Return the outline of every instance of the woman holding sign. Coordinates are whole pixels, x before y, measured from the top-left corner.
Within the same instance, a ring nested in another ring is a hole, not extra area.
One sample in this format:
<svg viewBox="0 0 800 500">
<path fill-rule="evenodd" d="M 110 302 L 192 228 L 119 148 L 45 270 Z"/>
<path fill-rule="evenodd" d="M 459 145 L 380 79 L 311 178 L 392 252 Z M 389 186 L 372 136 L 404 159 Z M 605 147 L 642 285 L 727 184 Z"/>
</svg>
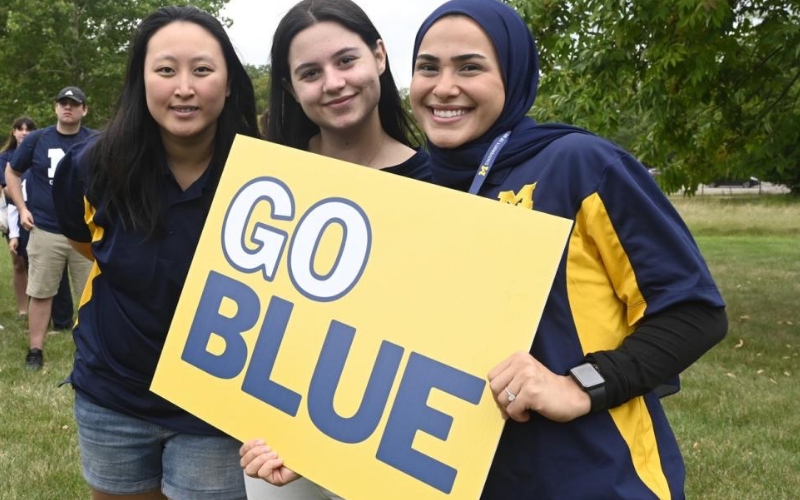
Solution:
<svg viewBox="0 0 800 500">
<path fill-rule="evenodd" d="M 411 138 L 418 135 L 412 120 L 403 109 L 400 97 L 390 69 L 386 48 L 377 30 L 363 10 L 350 0 L 303 0 L 290 9 L 281 21 L 274 35 L 271 52 L 272 70 L 269 115 L 266 137 L 270 141 L 360 165 L 420 180 L 430 180 L 430 156 L 423 150 L 415 147 Z M 286 488 L 277 489 L 262 482 L 248 482 L 249 497 L 269 500 L 288 499 L 340 498 L 328 491 L 302 478 Z M 251 441 L 242 447 L 242 464 L 247 474 L 259 478 L 260 454 L 269 449 L 260 441 Z M 291 482 L 300 477 L 286 469 L 288 475 L 275 484 Z"/>
<path fill-rule="evenodd" d="M 77 249 L 94 261 L 94 269 L 83 297 L 74 334 L 77 349 L 70 379 L 76 394 L 75 410 L 84 476 L 95 499 L 117 499 L 230 500 L 247 498 L 238 459 L 239 442 L 151 392 L 149 387 L 219 179 L 236 133 L 256 137 L 258 133 L 253 86 L 222 25 L 212 15 L 193 7 L 163 7 L 141 22 L 133 39 L 123 91 L 111 121 L 99 137 L 72 149 L 58 167 L 53 190 L 61 228 Z"/>
<path fill-rule="evenodd" d="M 512 8 L 496 0 L 452 0 L 437 8 L 422 24 L 415 41 L 411 105 L 427 137 L 433 164 L 433 180 L 437 184 L 573 220 L 573 228 L 530 352 L 514 353 L 489 372 L 490 387 L 507 422 L 483 491 L 485 499 L 642 498 L 684 498 L 684 463 L 658 397 L 677 389 L 677 375 L 723 338 L 728 327 L 723 300 L 688 229 L 642 165 L 624 150 L 583 130 L 564 125 L 541 125 L 526 116 L 536 97 L 539 71 L 535 43 L 526 25 Z"/>
</svg>

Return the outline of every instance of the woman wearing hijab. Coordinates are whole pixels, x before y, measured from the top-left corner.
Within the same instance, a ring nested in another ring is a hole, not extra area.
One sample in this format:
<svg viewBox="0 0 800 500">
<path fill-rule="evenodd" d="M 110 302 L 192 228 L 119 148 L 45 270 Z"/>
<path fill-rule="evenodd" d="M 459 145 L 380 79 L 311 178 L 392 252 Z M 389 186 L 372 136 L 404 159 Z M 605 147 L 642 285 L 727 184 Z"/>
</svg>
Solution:
<svg viewBox="0 0 800 500">
<path fill-rule="evenodd" d="M 581 129 L 559 124 L 540 125 L 526 116 L 536 97 L 539 71 L 535 43 L 523 20 L 508 6 L 496 0 L 452 0 L 437 8 L 423 23 L 415 39 L 413 77 L 410 90 L 412 108 L 426 135 L 433 163 L 433 180 L 437 184 L 573 220 L 573 228 L 530 352 L 513 353 L 489 373 L 490 385 L 503 416 L 508 418 L 481 498 L 490 499 L 600 499 L 684 498 L 684 462 L 658 397 L 677 390 L 678 374 L 724 337 L 728 326 L 723 300 L 688 229 L 642 165 L 626 151 Z"/>
</svg>

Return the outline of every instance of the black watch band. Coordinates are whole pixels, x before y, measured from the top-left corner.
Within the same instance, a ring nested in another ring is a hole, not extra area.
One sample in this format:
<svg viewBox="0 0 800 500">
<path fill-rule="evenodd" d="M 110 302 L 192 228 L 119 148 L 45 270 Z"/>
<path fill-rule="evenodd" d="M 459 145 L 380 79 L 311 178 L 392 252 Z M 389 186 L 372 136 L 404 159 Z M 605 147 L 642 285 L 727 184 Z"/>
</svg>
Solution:
<svg viewBox="0 0 800 500">
<path fill-rule="evenodd" d="M 571 369 L 570 372 L 571 377 L 575 380 L 582 390 L 588 394 L 590 398 L 592 412 L 607 409 L 605 380 L 600 373 L 597 365 L 590 363 L 584 363 Z"/>
<path fill-rule="evenodd" d="M 593 412 L 602 410 L 606 409 L 606 393 L 605 384 L 594 388 L 584 389 L 590 397 L 591 405 L 591 411 Z"/>
</svg>

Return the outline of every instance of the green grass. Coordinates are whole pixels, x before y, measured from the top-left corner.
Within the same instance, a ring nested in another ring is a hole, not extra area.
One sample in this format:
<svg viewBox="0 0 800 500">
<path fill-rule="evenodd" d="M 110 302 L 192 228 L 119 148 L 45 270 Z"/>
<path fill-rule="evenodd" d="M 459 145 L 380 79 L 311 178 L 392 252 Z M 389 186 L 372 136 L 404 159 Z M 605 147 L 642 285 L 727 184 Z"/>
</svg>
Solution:
<svg viewBox="0 0 800 500">
<path fill-rule="evenodd" d="M 730 328 L 727 338 L 683 374 L 683 391 L 664 402 L 687 462 L 687 498 L 709 500 L 794 500 L 800 498 L 800 316 L 800 201 L 776 196 L 730 198 L 712 197 L 677 198 L 672 199 L 695 235 L 728 304 Z M 49 335 L 45 352 L 45 369 L 37 374 L 24 371 L 23 362 L 27 346 L 26 330 L 17 320 L 11 289 L 10 260 L 7 251 L 0 250 L 0 322 L 5 328 L 0 331 L 0 472 L 0 499 L 49 500 L 89 499 L 89 492 L 82 479 L 72 411 L 72 390 L 58 385 L 68 373 L 74 348 L 69 334 Z"/>
<path fill-rule="evenodd" d="M 16 303 L 11 286 L 11 258 L 4 244 L 0 251 L 0 324 L 5 327 L 0 332 L 0 472 L 0 499 L 26 500 L 83 499 L 89 498 L 89 491 L 80 473 L 80 460 L 72 410 L 73 392 L 70 386 L 58 387 L 70 370 L 74 348 L 70 333 L 49 334 L 45 345 L 45 368 L 37 373 L 24 370 L 24 358 L 28 348 L 27 327 L 17 319 Z"/>
<path fill-rule="evenodd" d="M 673 201 L 696 236 L 716 235 L 741 236 L 750 238 L 756 236 L 800 236 L 800 201 L 786 196 L 770 195 L 754 196 L 749 194 L 735 197 L 697 196 L 693 198 L 674 197 Z"/>
<path fill-rule="evenodd" d="M 783 197 L 716 199 L 707 197 L 692 199 L 675 198 L 674 202 L 692 230 L 727 303 L 730 326 L 727 338 L 686 371 L 683 377 L 683 392 L 664 401 L 687 462 L 687 498 L 710 499 L 787 500 L 800 498 L 800 380 L 800 203 Z"/>
</svg>

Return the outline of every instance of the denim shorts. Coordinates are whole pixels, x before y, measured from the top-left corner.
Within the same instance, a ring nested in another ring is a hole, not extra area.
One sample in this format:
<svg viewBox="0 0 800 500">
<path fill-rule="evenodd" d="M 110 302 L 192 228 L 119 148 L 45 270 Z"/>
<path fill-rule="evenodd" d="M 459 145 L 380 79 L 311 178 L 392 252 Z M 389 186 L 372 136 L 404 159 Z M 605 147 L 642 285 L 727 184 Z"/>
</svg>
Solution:
<svg viewBox="0 0 800 500">
<path fill-rule="evenodd" d="M 75 411 L 83 474 L 90 487 L 98 491 L 115 495 L 131 495 L 159 491 L 172 500 L 246 500 L 242 469 L 239 464 L 239 442 L 228 436 L 209 436 L 180 433 L 94 404 L 76 391 Z"/>
</svg>

